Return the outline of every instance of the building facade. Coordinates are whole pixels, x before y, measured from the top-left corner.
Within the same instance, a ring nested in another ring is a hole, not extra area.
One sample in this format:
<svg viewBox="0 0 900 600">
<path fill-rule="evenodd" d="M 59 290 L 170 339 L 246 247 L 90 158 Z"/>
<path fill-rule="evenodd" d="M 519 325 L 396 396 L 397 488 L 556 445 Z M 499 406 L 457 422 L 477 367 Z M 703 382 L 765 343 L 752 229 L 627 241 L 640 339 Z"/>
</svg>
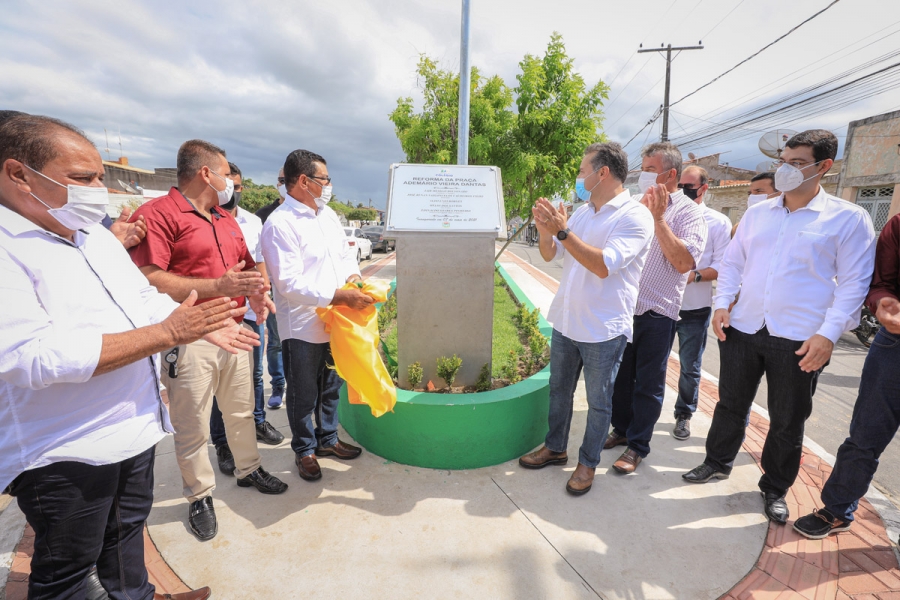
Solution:
<svg viewBox="0 0 900 600">
<path fill-rule="evenodd" d="M 836 194 L 849 201 L 854 202 L 869 211 L 876 231 L 881 231 L 888 219 L 900 212 L 900 110 L 852 122 L 849 124 L 839 185 Z"/>
</svg>

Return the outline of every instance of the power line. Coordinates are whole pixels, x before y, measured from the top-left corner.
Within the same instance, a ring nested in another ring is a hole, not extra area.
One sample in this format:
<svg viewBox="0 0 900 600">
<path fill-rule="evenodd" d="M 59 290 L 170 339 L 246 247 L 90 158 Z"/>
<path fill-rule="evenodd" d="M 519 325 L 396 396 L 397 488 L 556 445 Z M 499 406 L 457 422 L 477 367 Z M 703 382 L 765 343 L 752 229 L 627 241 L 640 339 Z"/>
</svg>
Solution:
<svg viewBox="0 0 900 600">
<path fill-rule="evenodd" d="M 745 0 L 742 0 L 718 22 L 706 33 L 699 39 L 706 39 L 707 37 L 723 22 L 739 7 L 743 4 Z"/>
<path fill-rule="evenodd" d="M 672 103 L 671 105 L 677 104 L 701 90 L 707 87 L 713 83 L 755 57 L 767 49 L 780 41 L 807 23 L 823 13 L 839 2 L 841 0 L 833 0 L 830 4 L 805 20 L 772 42 L 768 44 L 750 56 L 741 61 L 734 66 L 700 87 Z"/>
</svg>

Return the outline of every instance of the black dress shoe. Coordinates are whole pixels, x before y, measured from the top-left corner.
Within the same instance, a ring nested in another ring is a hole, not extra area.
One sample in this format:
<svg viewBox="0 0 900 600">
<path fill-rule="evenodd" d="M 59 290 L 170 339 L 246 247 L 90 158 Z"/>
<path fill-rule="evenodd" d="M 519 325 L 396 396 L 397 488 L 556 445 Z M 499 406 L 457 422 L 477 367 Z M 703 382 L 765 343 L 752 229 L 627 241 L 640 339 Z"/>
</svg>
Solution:
<svg viewBox="0 0 900 600">
<path fill-rule="evenodd" d="M 85 580 L 85 588 L 86 596 L 85 600 L 109 600 L 109 596 L 100 581 L 96 565 L 91 568 Z"/>
<path fill-rule="evenodd" d="M 769 520 L 779 524 L 785 524 L 789 517 L 789 510 L 783 495 L 779 495 L 775 493 L 767 492 L 763 494 L 765 501 L 765 513 Z"/>
<path fill-rule="evenodd" d="M 247 477 L 237 479 L 238 486 L 243 487 L 256 487 L 261 493 L 268 494 L 280 494 L 284 492 L 288 489 L 288 485 L 266 471 L 260 466 L 257 470 L 251 473 Z"/>
<path fill-rule="evenodd" d="M 216 448 L 216 453 L 218 465 L 219 468 L 222 473 L 228 476 L 234 476 L 235 464 L 233 455 L 227 443 Z"/>
<path fill-rule="evenodd" d="M 726 473 L 717 470 L 703 462 L 701 465 L 682 475 L 682 478 L 688 482 L 698 484 L 705 483 L 713 479 L 728 479 L 730 475 Z"/>
<path fill-rule="evenodd" d="M 326 447 L 320 446 L 316 448 L 315 453 L 316 456 L 333 456 L 338 459 L 345 460 L 350 460 L 356 458 L 361 455 L 362 450 L 361 448 L 338 440 L 334 445 Z"/>
<path fill-rule="evenodd" d="M 202 541 L 212 539 L 217 533 L 217 521 L 213 504 L 213 500 L 211 495 L 191 503 L 189 514 L 189 524 L 192 531 L 196 537 Z"/>
<path fill-rule="evenodd" d="M 262 423 L 256 424 L 256 437 L 259 442 L 269 445 L 278 445 L 284 440 L 284 436 L 267 421 Z"/>
</svg>

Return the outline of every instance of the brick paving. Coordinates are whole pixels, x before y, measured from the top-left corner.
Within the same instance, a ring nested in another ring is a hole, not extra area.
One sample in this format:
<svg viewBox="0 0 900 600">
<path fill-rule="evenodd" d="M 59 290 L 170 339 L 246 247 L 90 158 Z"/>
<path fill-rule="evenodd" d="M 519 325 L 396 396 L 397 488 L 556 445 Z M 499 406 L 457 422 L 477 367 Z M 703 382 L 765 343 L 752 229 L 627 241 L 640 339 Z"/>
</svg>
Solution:
<svg viewBox="0 0 900 600">
<path fill-rule="evenodd" d="M 861 499 L 853 527 L 848 531 L 820 540 L 809 540 L 796 533 L 789 524 L 785 526 L 770 524 L 765 543 L 756 566 L 722 598 L 729 600 L 900 600 L 900 567 L 881 518 L 867 500 Z M 819 490 L 831 472 L 830 466 L 804 446 L 800 475 L 786 498 L 793 519 L 822 507 Z M 35 534 L 27 526 L 18 546 L 5 591 L 7 600 L 25 600 Z M 145 558 L 151 581 L 161 593 L 176 593 L 190 590 L 162 558 L 145 529 Z M 763 416 L 752 411 L 743 448 L 759 463 L 769 423 Z M 705 379 L 700 382 L 699 409 L 711 417 L 718 398 L 718 387 Z M 559 283 L 512 253 L 504 255 L 525 269 L 554 293 Z M 669 358 L 667 384 L 677 390 L 679 366 L 677 361 Z"/>
</svg>

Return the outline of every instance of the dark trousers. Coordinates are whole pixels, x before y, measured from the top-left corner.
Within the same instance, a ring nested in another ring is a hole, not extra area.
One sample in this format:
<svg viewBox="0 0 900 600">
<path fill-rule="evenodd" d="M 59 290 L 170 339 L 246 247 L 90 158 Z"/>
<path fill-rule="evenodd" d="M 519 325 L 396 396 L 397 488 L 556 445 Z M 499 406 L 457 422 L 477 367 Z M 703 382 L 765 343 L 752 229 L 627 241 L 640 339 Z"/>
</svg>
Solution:
<svg viewBox="0 0 900 600">
<path fill-rule="evenodd" d="M 702 359 L 707 340 L 707 332 L 711 318 L 711 308 L 707 307 L 693 310 L 682 310 L 679 314 L 680 319 L 676 324 L 676 330 L 679 342 L 680 373 L 678 387 L 678 395 L 675 406 L 675 417 L 685 417 L 690 419 L 697 408 L 698 404 L 699 386 L 701 378 Z"/>
<path fill-rule="evenodd" d="M 626 345 L 614 386 L 611 424 L 616 432 L 627 437 L 629 447 L 645 458 L 650 452 L 650 441 L 656 423 L 660 415 L 664 398 L 667 363 L 674 339 L 676 321 L 653 311 L 634 317 L 633 341 Z"/>
<path fill-rule="evenodd" d="M 112 600 L 147 600 L 153 598 L 154 586 L 149 583 L 144 560 L 143 528 L 152 505 L 155 448 L 151 448 L 134 457 L 111 465 L 93 466 L 77 462 L 60 462 L 24 472 L 15 480 L 11 490 L 35 535 L 28 595 L 29 600 L 84 600 L 86 594 L 85 579 L 92 565 L 96 564 L 101 582 Z"/>
<path fill-rule="evenodd" d="M 833 471 L 823 489 L 821 496 L 824 506 L 834 515 L 845 520 L 852 520 L 860 498 L 866 494 L 879 464 L 879 457 L 900 428 L 900 337 L 882 328 L 873 341 L 863 367 L 860 386 L 850 425 L 849 436 L 840 446 Z"/>
<path fill-rule="evenodd" d="M 286 381 L 285 405 L 292 434 L 291 446 L 295 453 L 301 457 L 314 453 L 317 446 L 331 446 L 337 442 L 339 392 L 343 382 L 335 369 L 329 343 L 315 344 L 296 339 L 286 339 L 281 342 Z M 314 414 L 316 426 L 312 426 Z"/>
<path fill-rule="evenodd" d="M 762 454 L 761 465 L 764 473 L 759 482 L 761 491 L 784 495 L 795 481 L 799 470 L 805 423 L 812 411 L 812 399 L 821 370 L 811 373 L 803 372 L 798 365 L 802 358 L 795 353 L 803 343 L 770 335 L 766 327 L 754 334 L 746 334 L 731 327 L 726 329 L 726 341 L 720 343 L 720 365 L 719 398 L 707 438 L 705 463 L 722 472 L 729 473 L 743 441 L 748 412 L 756 395 L 761 378 L 765 375 L 768 389 L 768 408 L 770 424 Z"/>
</svg>

